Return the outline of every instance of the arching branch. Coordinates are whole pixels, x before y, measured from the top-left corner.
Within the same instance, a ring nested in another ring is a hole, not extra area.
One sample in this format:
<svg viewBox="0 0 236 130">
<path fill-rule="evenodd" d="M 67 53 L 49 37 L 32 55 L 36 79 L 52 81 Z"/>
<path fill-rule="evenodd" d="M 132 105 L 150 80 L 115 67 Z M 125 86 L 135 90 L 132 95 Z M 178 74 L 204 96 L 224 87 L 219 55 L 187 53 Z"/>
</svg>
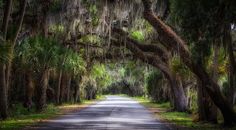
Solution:
<svg viewBox="0 0 236 130">
<path fill-rule="evenodd" d="M 125 37 L 127 42 L 135 43 L 135 44 L 138 48 L 144 52 L 150 52 L 154 53 L 159 56 L 162 60 L 163 62 L 167 62 L 170 56 L 169 55 L 168 51 L 163 47 L 161 48 L 160 46 L 153 44 L 142 44 L 135 40 L 127 36 L 129 35 L 129 34 L 121 29 L 117 28 L 114 28 L 112 29 L 114 33 L 118 33 L 120 35 L 118 36 Z"/>
<path fill-rule="evenodd" d="M 213 80 L 202 66 L 200 66 L 194 62 L 188 49 L 187 45 L 184 40 L 180 37 L 167 25 L 159 18 L 154 13 L 151 8 L 152 3 L 151 0 L 142 0 L 144 7 L 144 17 L 155 29 L 158 32 L 161 43 L 169 48 L 170 48 L 176 52 L 178 52 L 183 63 L 190 68 L 190 69 L 206 86 L 205 88 L 213 101 L 215 104 L 221 111 L 224 117 L 225 123 L 229 125 L 236 122 L 236 115 L 233 109 L 228 102 L 221 92 L 220 89 L 219 85 L 215 82 Z"/>
</svg>

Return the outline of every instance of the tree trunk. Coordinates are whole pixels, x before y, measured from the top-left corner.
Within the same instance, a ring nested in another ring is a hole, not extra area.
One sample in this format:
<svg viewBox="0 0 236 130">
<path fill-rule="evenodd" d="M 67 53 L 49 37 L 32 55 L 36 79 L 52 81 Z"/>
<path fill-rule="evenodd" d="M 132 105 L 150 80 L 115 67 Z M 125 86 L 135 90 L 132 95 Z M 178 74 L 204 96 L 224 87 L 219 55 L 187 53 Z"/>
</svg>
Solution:
<svg viewBox="0 0 236 130">
<path fill-rule="evenodd" d="M 0 118 L 2 119 L 6 119 L 8 115 L 7 110 L 8 106 L 7 102 L 8 104 L 7 85 L 6 79 L 7 81 L 6 68 L 6 64 L 2 62 L 4 62 L 5 61 L 0 61 L 1 62 L 0 65 L 0 107 L 1 105 L 0 110 Z M 7 0 L 9 1 L 6 1 L 5 7 L 3 20 L 1 28 L 2 36 L 3 34 L 3 39 L 6 40 L 7 33 L 8 27 L 10 16 L 11 11 L 12 7 L 12 0 Z"/>
<path fill-rule="evenodd" d="M 198 107 L 199 121 L 205 121 L 213 123 L 217 123 L 217 109 L 216 107 L 210 98 L 207 92 L 206 92 L 204 84 L 199 80 L 198 81 Z M 218 80 L 218 65 L 219 49 L 217 45 L 215 45 L 216 43 L 214 45 L 213 63 L 212 66 L 212 77 L 213 79 L 217 84 Z M 201 64 L 200 62 L 199 64 Z"/>
<path fill-rule="evenodd" d="M 150 55 L 143 52 L 142 47 L 139 46 L 141 45 L 134 40 L 126 36 L 128 35 L 122 30 L 114 28 L 113 31 L 125 37 L 126 37 L 125 42 L 118 42 L 114 40 L 112 41 L 114 45 L 120 46 L 122 44 L 127 48 L 137 57 L 144 62 L 149 64 L 155 67 L 160 70 L 169 81 L 171 87 L 171 91 L 173 94 L 174 105 L 174 109 L 177 111 L 186 111 L 187 109 L 187 99 L 182 86 L 181 87 L 179 86 L 175 75 L 171 73 L 171 71 L 168 64 L 168 61 L 163 61 L 160 57 L 159 55 Z M 168 60 L 168 56 L 164 59 Z M 157 51 L 161 51 L 163 50 L 159 50 Z"/>
<path fill-rule="evenodd" d="M 13 4 L 12 0 L 8 0 L 7 2 L 6 0 L 6 3 L 4 11 L 3 23 L 2 24 L 1 30 L 3 34 L 3 38 L 6 39 L 8 27 L 10 16 L 11 11 L 12 7 L 12 2 Z"/>
<path fill-rule="evenodd" d="M 60 103 L 64 102 L 66 98 L 66 91 L 67 83 L 67 79 L 68 77 L 66 73 L 62 73 L 61 85 L 60 96 Z"/>
<path fill-rule="evenodd" d="M 235 88 L 236 84 L 236 68 L 235 70 L 236 63 L 234 54 L 233 49 L 232 37 L 230 32 L 231 30 L 231 26 L 227 27 L 227 25 L 225 28 L 224 41 L 227 46 L 227 49 L 229 57 L 229 64 L 230 62 L 229 69 L 229 91 L 227 95 L 227 97 L 232 107 L 235 103 L 236 87 Z"/>
<path fill-rule="evenodd" d="M 24 18 L 26 8 L 27 4 L 27 0 L 21 0 L 20 5 L 20 17 L 19 22 L 16 28 L 16 31 L 12 40 L 11 39 L 12 45 L 12 47 L 9 53 L 11 54 L 9 55 L 14 55 L 14 50 L 18 36 L 21 30 Z M 6 70 L 6 81 L 7 91 L 9 88 L 11 80 L 10 78 L 11 78 L 12 62 L 12 57 L 10 57 L 8 63 Z M 8 0 L 10 1 L 12 0 Z"/>
<path fill-rule="evenodd" d="M 48 83 L 49 77 L 49 71 L 50 70 L 46 69 L 42 71 L 41 76 L 39 81 L 39 85 L 37 87 L 37 92 L 36 90 L 37 97 L 36 108 L 39 112 L 40 111 L 44 110 L 46 106 L 47 94 L 46 95 Z"/>
<path fill-rule="evenodd" d="M 60 100 L 61 88 L 62 74 L 62 70 L 60 70 L 59 75 L 57 87 L 56 96 L 56 104 L 60 104 L 61 103 Z"/>
<path fill-rule="evenodd" d="M 183 86 L 179 85 L 179 84 L 175 76 L 166 75 L 166 77 L 169 81 L 171 89 L 171 92 L 173 96 L 173 104 L 174 110 L 181 112 L 187 111 L 188 107 L 187 100 L 186 96 L 184 92 Z"/>
<path fill-rule="evenodd" d="M 215 123 L 217 123 L 217 109 L 210 98 L 206 91 L 203 83 L 202 82 L 198 80 L 198 107 L 199 121 L 205 121 Z"/>
<path fill-rule="evenodd" d="M 71 85 L 71 76 L 69 74 L 67 81 L 67 96 L 66 101 L 69 102 L 71 98 L 69 97 L 71 97 L 70 93 Z"/>
<path fill-rule="evenodd" d="M 151 9 L 152 3 L 150 0 L 142 0 L 144 5 L 144 18 L 155 28 L 159 35 L 159 38 L 161 42 L 167 49 L 172 50 L 178 52 L 182 61 L 203 83 L 207 92 L 215 104 L 220 110 L 224 118 L 224 121 L 225 125 L 231 125 L 236 122 L 236 115 L 233 109 L 226 98 L 224 96 L 220 90 L 220 89 L 219 85 L 215 82 L 213 80 L 202 66 L 200 66 L 194 62 L 191 58 L 191 55 L 188 49 L 187 44 L 183 41 L 181 37 L 180 37 L 167 25 L 156 16 Z"/>
<path fill-rule="evenodd" d="M 75 78 L 75 102 L 79 102 L 80 104 L 81 100 L 80 96 L 81 98 L 80 93 L 80 82 L 82 81 L 82 77 L 81 77 L 78 79 Z"/>
<path fill-rule="evenodd" d="M 24 107 L 28 108 L 28 110 L 31 108 L 33 103 L 32 104 L 32 100 L 34 89 L 34 83 L 32 75 L 30 71 L 29 70 L 26 74 L 26 79 L 25 94 L 25 98 Z"/>
<path fill-rule="evenodd" d="M 0 118 L 2 119 L 6 119 L 8 115 L 7 111 L 8 107 L 7 101 L 8 103 L 7 93 L 6 78 L 5 72 L 6 70 L 6 66 L 4 64 L 0 63 L 0 107 L 1 105 L 0 110 Z"/>
</svg>

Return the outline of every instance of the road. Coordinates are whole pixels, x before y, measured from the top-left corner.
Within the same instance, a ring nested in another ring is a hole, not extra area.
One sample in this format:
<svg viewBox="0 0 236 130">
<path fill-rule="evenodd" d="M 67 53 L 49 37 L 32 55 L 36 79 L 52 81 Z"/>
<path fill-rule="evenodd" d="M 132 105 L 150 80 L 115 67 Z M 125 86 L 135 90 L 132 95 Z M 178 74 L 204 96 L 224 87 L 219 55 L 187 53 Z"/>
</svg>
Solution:
<svg viewBox="0 0 236 130">
<path fill-rule="evenodd" d="M 151 112 L 150 112 L 144 107 L 137 102 L 127 97 L 117 96 L 107 96 L 106 99 L 88 107 L 76 113 L 71 113 L 49 121 L 46 123 L 42 123 L 37 125 L 32 129 L 43 130 L 171 130 L 165 124 L 155 119 Z"/>
</svg>

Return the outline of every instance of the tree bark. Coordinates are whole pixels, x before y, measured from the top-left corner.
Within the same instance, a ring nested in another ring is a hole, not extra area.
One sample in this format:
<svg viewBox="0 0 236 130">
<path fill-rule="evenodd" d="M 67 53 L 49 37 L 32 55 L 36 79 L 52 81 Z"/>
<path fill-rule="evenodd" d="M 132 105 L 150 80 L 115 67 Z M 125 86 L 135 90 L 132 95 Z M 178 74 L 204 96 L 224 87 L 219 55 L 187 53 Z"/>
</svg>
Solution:
<svg viewBox="0 0 236 130">
<path fill-rule="evenodd" d="M 62 74 L 62 70 L 60 70 L 59 74 L 57 87 L 56 96 L 56 103 L 59 104 L 60 104 L 60 100 L 61 88 Z"/>
<path fill-rule="evenodd" d="M 0 63 L 0 107 L 1 105 L 0 110 L 0 118 L 2 119 L 6 119 L 8 115 L 7 111 L 8 107 L 8 103 L 7 105 L 8 101 L 7 94 L 6 79 L 4 78 L 6 78 L 5 74 L 6 66 L 4 64 Z"/>
<path fill-rule="evenodd" d="M 25 89 L 25 98 L 24 107 L 28 108 L 28 110 L 31 108 L 33 103 L 32 100 L 34 89 L 34 83 L 31 71 L 29 71 L 26 73 L 26 77 L 25 81 L 26 79 L 26 83 L 25 86 L 26 84 Z"/>
<path fill-rule="evenodd" d="M 64 102 L 66 99 L 66 92 L 67 82 L 68 76 L 64 71 L 62 74 L 61 84 L 60 97 L 60 103 Z"/>
<path fill-rule="evenodd" d="M 38 86 L 37 87 L 36 93 L 37 97 L 36 106 L 37 111 L 43 111 L 45 109 L 46 105 L 47 97 L 47 92 L 46 94 L 47 90 L 49 77 L 49 69 L 46 69 L 42 71 L 41 74 Z"/>
<path fill-rule="evenodd" d="M 6 78 L 7 80 L 6 71 L 6 64 L 1 61 L 0 62 L 0 107 L 1 105 L 0 110 L 0 118 L 5 119 L 6 119 L 8 115 L 7 110 L 8 106 L 7 102 L 8 103 L 7 91 L 7 87 Z M 6 40 L 7 33 L 8 27 L 10 16 L 12 5 L 12 0 L 10 0 L 6 1 L 6 2 L 4 14 L 3 21 L 2 25 L 1 30 L 3 34 L 3 39 Z M 5 43 L 0 43 L 3 44 Z"/>
<path fill-rule="evenodd" d="M 198 92 L 198 109 L 199 121 L 205 121 L 215 123 L 217 123 L 217 109 L 213 103 L 205 89 L 204 85 L 199 79 L 198 81 L 198 88 L 197 86 Z"/>
<path fill-rule="evenodd" d="M 184 91 L 183 86 L 179 85 L 178 80 L 177 82 L 176 78 L 173 79 L 174 76 L 170 77 L 172 79 L 169 79 L 171 90 L 173 94 L 174 106 L 174 110 L 181 112 L 187 111 L 188 109 L 187 98 Z"/>
<path fill-rule="evenodd" d="M 229 69 L 229 73 L 228 71 L 229 75 L 229 91 L 227 96 L 232 108 L 235 103 L 236 89 L 236 68 L 235 70 L 236 63 L 234 54 L 233 50 L 233 46 L 232 39 L 230 32 L 231 31 L 231 27 L 226 26 L 225 28 L 224 41 L 227 47 L 229 58 L 229 64 L 230 62 Z"/>
<path fill-rule="evenodd" d="M 205 70 L 202 66 L 197 65 L 191 58 L 191 56 L 186 43 L 167 25 L 156 16 L 151 9 L 152 3 L 150 0 L 141 0 L 143 1 L 144 9 L 144 17 L 155 29 L 158 32 L 160 41 L 162 45 L 168 48 L 166 49 L 173 50 L 177 52 L 178 52 L 182 61 L 203 83 L 206 87 L 205 89 L 215 104 L 220 110 L 224 118 L 224 121 L 225 125 L 231 125 L 236 122 L 236 115 L 233 109 L 230 105 L 228 101 L 224 96 L 220 90 L 220 89 L 219 85 L 215 82 L 213 80 Z"/>
<path fill-rule="evenodd" d="M 3 34 L 3 38 L 6 39 L 8 27 L 9 23 L 10 15 L 12 7 L 12 0 L 10 0 L 6 1 L 6 3 L 4 12 L 3 23 L 1 29 L 1 30 Z"/>
<path fill-rule="evenodd" d="M 67 94 L 66 101 L 69 102 L 71 98 L 69 97 L 71 97 L 70 93 L 71 87 L 71 76 L 69 74 L 67 81 Z"/>
<path fill-rule="evenodd" d="M 14 48 L 16 44 L 17 39 L 22 27 L 23 22 L 26 8 L 27 4 L 27 0 L 21 0 L 20 5 L 21 3 L 20 8 L 21 6 L 20 11 L 20 17 L 19 22 L 17 26 L 16 31 L 12 40 L 12 47 L 9 53 L 11 54 L 9 55 L 14 55 Z M 10 80 L 11 73 L 12 67 L 12 59 L 11 56 L 8 62 L 6 75 L 6 84 L 7 88 L 9 88 Z"/>
<path fill-rule="evenodd" d="M 80 87 L 80 83 L 82 80 L 82 76 L 79 76 L 77 79 L 75 76 L 75 92 L 74 97 L 75 103 L 79 102 L 80 104 L 81 100 L 80 90 L 81 92 Z"/>
</svg>

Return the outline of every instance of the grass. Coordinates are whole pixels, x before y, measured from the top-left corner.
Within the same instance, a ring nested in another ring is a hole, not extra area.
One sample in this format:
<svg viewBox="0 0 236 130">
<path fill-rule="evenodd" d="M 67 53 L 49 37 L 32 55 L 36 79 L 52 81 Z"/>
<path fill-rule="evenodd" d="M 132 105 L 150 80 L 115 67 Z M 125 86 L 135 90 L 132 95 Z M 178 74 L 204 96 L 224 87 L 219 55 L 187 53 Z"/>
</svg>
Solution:
<svg viewBox="0 0 236 130">
<path fill-rule="evenodd" d="M 185 112 L 177 112 L 171 111 L 170 103 L 154 103 L 152 102 L 148 99 L 144 97 L 134 97 L 135 101 L 136 100 L 146 107 L 152 112 L 155 113 L 155 117 L 163 121 L 171 124 L 171 127 L 176 127 L 176 129 L 183 129 L 190 130 L 188 129 L 195 130 L 236 130 L 236 127 L 232 128 L 224 128 L 220 126 L 222 125 L 216 125 L 207 123 L 203 123 L 193 122 L 193 115 Z"/>
<path fill-rule="evenodd" d="M 43 112 L 39 113 L 35 112 L 35 110 L 28 111 L 20 104 L 16 105 L 15 108 L 17 109 L 13 110 L 12 109 L 12 113 L 10 113 L 11 117 L 6 120 L 2 121 L 0 121 L 0 129 L 9 130 L 16 130 L 21 129 L 27 126 L 33 125 L 33 124 L 48 120 L 48 119 L 55 118 L 57 118 L 56 117 L 69 112 L 73 112 L 78 111 L 94 103 L 98 100 L 100 100 L 104 99 L 104 96 L 101 96 L 96 99 L 97 100 L 93 100 L 87 101 L 89 100 L 83 100 L 82 103 L 78 104 L 71 104 L 69 103 L 58 106 L 52 105 L 54 104 L 49 104 L 45 110 Z"/>
</svg>

